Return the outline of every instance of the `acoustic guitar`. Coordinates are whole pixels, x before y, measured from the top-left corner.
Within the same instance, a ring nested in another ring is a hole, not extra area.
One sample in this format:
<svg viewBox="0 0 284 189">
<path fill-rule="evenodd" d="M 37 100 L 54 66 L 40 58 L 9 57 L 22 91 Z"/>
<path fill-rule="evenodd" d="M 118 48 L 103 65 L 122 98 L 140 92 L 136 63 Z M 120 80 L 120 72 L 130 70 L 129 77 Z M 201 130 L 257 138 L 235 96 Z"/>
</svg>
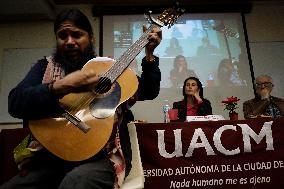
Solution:
<svg viewBox="0 0 284 189">
<path fill-rule="evenodd" d="M 117 61 L 98 61 L 92 60 L 88 61 L 82 69 L 93 69 L 100 77 L 99 81 L 92 91 L 83 93 L 72 93 L 65 96 L 60 100 L 60 105 L 64 110 L 61 116 L 57 117 L 30 121 L 30 129 L 34 137 L 48 150 L 55 155 L 65 160 L 72 161 L 80 161 L 88 159 L 98 153 L 107 143 L 113 131 L 114 119 L 115 112 L 117 107 L 134 95 L 138 87 L 138 82 L 136 74 L 128 67 L 133 60 L 145 46 L 148 42 L 147 36 L 155 26 L 161 27 L 166 26 L 170 27 L 175 23 L 177 18 L 185 11 L 177 6 L 166 10 L 155 19 L 151 17 L 151 13 L 145 15 L 150 23 L 149 27 L 135 43 L 130 46 Z"/>
</svg>

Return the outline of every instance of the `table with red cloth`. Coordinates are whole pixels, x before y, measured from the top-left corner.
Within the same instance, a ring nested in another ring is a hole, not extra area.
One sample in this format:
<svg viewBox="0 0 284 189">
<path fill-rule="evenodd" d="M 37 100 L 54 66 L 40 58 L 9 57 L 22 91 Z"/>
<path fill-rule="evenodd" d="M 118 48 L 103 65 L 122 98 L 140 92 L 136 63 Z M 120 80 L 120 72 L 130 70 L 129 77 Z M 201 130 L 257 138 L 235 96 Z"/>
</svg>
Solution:
<svg viewBox="0 0 284 189">
<path fill-rule="evenodd" d="M 277 189 L 284 188 L 284 118 L 277 119 L 258 119 L 231 121 L 227 120 L 221 121 L 212 121 L 181 123 L 182 122 L 164 123 L 136 123 L 136 128 L 145 180 L 145 189 L 154 189 L 158 188 L 162 189 L 175 188 L 228 188 L 232 189 L 242 188 Z"/>
</svg>

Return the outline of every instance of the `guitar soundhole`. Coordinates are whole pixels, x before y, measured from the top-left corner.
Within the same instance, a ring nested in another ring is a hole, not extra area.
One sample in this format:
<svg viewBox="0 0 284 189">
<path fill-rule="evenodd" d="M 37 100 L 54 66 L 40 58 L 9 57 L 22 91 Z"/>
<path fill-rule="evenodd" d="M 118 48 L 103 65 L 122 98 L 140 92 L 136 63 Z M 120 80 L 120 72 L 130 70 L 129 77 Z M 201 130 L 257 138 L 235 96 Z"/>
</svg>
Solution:
<svg viewBox="0 0 284 189">
<path fill-rule="evenodd" d="M 102 94 L 108 92 L 111 88 L 111 80 L 109 78 L 105 77 L 101 77 L 99 80 L 99 81 L 94 90 L 95 93 Z"/>
</svg>

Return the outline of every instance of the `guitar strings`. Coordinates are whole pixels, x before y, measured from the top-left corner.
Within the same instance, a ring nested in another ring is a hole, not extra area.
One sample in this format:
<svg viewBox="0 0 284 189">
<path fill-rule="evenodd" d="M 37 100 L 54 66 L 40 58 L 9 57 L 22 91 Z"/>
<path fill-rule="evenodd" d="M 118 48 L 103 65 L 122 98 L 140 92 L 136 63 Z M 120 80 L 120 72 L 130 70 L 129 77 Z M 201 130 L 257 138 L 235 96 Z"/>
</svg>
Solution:
<svg viewBox="0 0 284 189">
<path fill-rule="evenodd" d="M 102 79 L 98 82 L 102 82 L 101 83 L 97 89 L 98 93 L 93 92 L 94 93 L 85 93 L 88 95 L 84 95 L 71 106 L 70 109 L 78 110 L 92 102 L 99 94 L 97 94 L 106 90 L 109 86 L 103 84 L 107 81 L 110 80 L 112 85 L 114 81 L 114 80 L 118 78 L 120 75 L 119 68 L 124 68 L 120 71 L 122 71 L 128 67 L 133 59 L 137 56 L 145 45 L 149 42 L 148 37 L 147 38 L 148 34 L 152 29 L 156 25 L 152 24 L 150 26 L 143 34 L 131 47 L 136 47 L 138 43 L 139 48 L 141 49 L 137 48 L 135 52 L 135 48 L 132 50 L 136 53 L 131 54 L 131 48 L 126 51 L 118 60 L 118 61 L 113 64 L 103 75 Z M 169 28 L 184 11 L 182 10 L 178 11 L 179 15 L 175 14 L 177 13 L 176 10 L 174 15 L 168 11 L 173 10 L 171 9 L 167 9 L 169 10 L 163 12 L 162 14 L 157 17 L 157 19 L 161 21 L 166 25 L 171 24 L 168 26 Z M 81 104 L 75 108 L 74 108 L 76 104 Z M 127 53 L 132 56 L 126 56 Z M 112 76 L 116 76 L 114 78 L 110 77 Z M 139 47 L 139 42 L 141 42 L 140 46 Z M 170 14 L 170 18 L 166 18 L 169 16 Z M 126 65 L 126 67 L 122 66 Z M 113 74 L 116 73 L 117 75 Z M 80 102 L 83 101 L 83 103 Z M 116 68 L 118 69 L 113 69 Z M 108 76 L 109 73 L 109 78 Z"/>
<path fill-rule="evenodd" d="M 99 95 L 98 93 L 94 93 L 86 92 L 86 94 L 84 94 L 68 108 L 70 112 L 73 111 L 77 112 L 77 111 L 81 110 L 84 106 L 88 105 L 92 100 L 100 96 Z M 114 65 L 113 63 L 109 69 L 113 69 Z M 103 73 L 102 76 L 106 74 L 107 73 Z"/>
<path fill-rule="evenodd" d="M 122 67 L 124 71 L 126 65 L 127 67 L 135 57 L 148 42 L 147 37 L 148 34 L 153 27 L 153 25 L 152 24 L 135 43 L 125 52 L 123 54 L 113 65 L 105 74 L 105 77 L 108 77 L 107 73 L 109 73 L 110 76 L 117 75 L 115 79 L 120 75 L 115 74 L 115 72 L 121 73 L 120 69 L 118 68 Z M 136 46 L 140 46 L 140 49 L 135 49 Z M 104 90 L 105 88 L 101 89 L 99 89 L 100 92 Z M 136 53 L 133 53 L 134 49 L 135 50 L 136 50 Z M 146 43 L 141 45 L 140 43 Z M 132 48 L 133 50 L 131 50 Z M 104 79 L 105 81 L 105 78 Z"/>
<path fill-rule="evenodd" d="M 127 67 L 130 63 L 141 50 L 148 42 L 147 37 L 147 35 L 153 27 L 149 27 L 149 29 L 141 36 L 139 40 L 134 43 L 133 46 L 135 47 L 139 46 L 140 48 L 141 49 L 135 48 L 137 49 L 133 48 L 133 50 L 129 50 L 124 53 L 119 60 L 112 65 L 108 71 L 103 74 L 102 80 L 100 80 L 99 86 L 100 87 L 95 90 L 99 93 L 105 91 L 109 86 L 103 84 L 112 76 L 116 76 L 116 79 L 119 75 L 116 73 L 120 73 L 120 69 L 124 70 L 126 65 Z M 99 96 L 99 94 L 95 93 L 95 95 L 90 95 L 90 93 L 87 93 L 87 95 L 83 96 L 77 103 L 72 106 L 72 109 L 77 110 L 78 110 L 92 102 L 95 98 Z M 132 51 L 135 51 L 136 49 L 136 53 L 132 53 Z M 83 100 L 83 103 L 79 103 Z M 111 83 L 113 82 L 111 79 Z M 79 104 L 81 105 L 76 105 Z"/>
<path fill-rule="evenodd" d="M 145 39 L 141 40 L 142 38 L 146 38 L 145 37 L 147 33 L 145 32 L 146 34 L 142 35 L 141 38 L 132 45 L 134 48 L 131 49 L 125 52 L 118 61 L 114 63 L 112 68 L 108 69 L 110 70 L 106 72 L 104 77 L 102 80 L 103 82 L 109 80 L 107 79 L 111 76 L 115 76 L 114 80 L 121 74 L 121 70 L 122 71 L 130 65 L 131 61 L 135 58 L 136 54 L 138 54 L 145 45 L 143 44 L 142 46 L 141 41 L 142 43 L 146 40 Z M 106 86 L 100 85 L 98 89 L 97 90 L 98 92 L 102 92 L 106 89 L 107 85 Z M 141 49 L 136 48 L 138 45 L 140 48 Z M 106 74 L 109 73 L 109 76 Z M 112 79 L 111 82 L 113 82 Z"/>
<path fill-rule="evenodd" d="M 109 76 L 113 76 L 118 74 L 114 74 L 115 72 L 117 73 L 120 69 L 125 67 L 124 64 L 126 65 L 130 65 L 128 63 L 135 58 L 136 54 L 131 53 L 131 50 L 129 50 L 125 52 L 117 62 L 115 62 L 107 72 L 103 74 L 103 78 L 100 82 L 99 88 L 95 89 L 98 93 L 103 92 L 107 88 L 110 86 L 104 84 L 109 78 Z M 79 100 L 70 107 L 70 109 L 77 111 L 78 110 L 92 102 L 93 100 L 94 99 L 100 95 L 96 93 L 94 94 L 96 95 L 90 95 L 88 92 L 87 95 L 81 96 L 80 100 Z M 146 45 L 142 44 L 139 45 L 140 40 L 146 44 L 145 41 L 145 37 L 147 39 L 147 35 L 152 27 L 148 27 L 150 28 L 140 37 L 140 39 L 133 44 L 134 48 L 138 43 L 138 46 L 143 47 L 140 49 L 135 49 L 135 47 L 132 51 L 136 50 L 138 55 L 138 53 L 142 50 L 141 49 Z M 127 55 L 133 55 L 131 56 L 125 56 Z M 148 41 L 146 39 L 146 41 L 147 43 Z M 113 82 L 112 79 L 111 82 Z M 120 63 L 123 62 L 122 64 Z M 117 77 L 120 75 L 116 76 Z M 82 102 L 83 100 L 83 104 Z"/>
<path fill-rule="evenodd" d="M 133 59 L 135 58 L 137 54 L 139 54 L 142 49 L 148 42 L 148 34 L 152 29 L 154 25 L 151 25 L 136 42 L 132 45 L 132 50 L 131 48 L 124 52 L 122 56 L 113 64 L 111 66 L 106 72 L 102 74 L 101 78 L 103 78 L 95 85 L 99 87 L 90 93 L 83 94 L 79 100 L 75 101 L 73 105 L 68 108 L 68 111 L 77 111 L 90 104 L 93 100 L 101 95 L 100 93 L 104 92 L 108 87 L 109 89 L 109 85 L 107 84 L 109 79 L 111 80 L 111 84 L 116 80 L 114 79 L 118 78 L 122 71 L 128 67 Z M 111 77 L 116 76 L 113 78 Z"/>
</svg>

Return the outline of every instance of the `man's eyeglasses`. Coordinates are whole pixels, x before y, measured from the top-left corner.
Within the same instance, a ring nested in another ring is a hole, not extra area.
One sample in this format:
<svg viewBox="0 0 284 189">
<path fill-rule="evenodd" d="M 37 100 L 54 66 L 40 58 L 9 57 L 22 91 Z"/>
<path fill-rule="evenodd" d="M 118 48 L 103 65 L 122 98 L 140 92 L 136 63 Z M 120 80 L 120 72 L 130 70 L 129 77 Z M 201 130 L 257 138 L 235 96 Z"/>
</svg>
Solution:
<svg viewBox="0 0 284 189">
<path fill-rule="evenodd" d="M 273 87 L 273 84 L 270 82 L 266 82 L 262 83 L 257 83 L 255 84 L 256 88 L 261 88 L 262 86 L 267 87 Z"/>
</svg>

